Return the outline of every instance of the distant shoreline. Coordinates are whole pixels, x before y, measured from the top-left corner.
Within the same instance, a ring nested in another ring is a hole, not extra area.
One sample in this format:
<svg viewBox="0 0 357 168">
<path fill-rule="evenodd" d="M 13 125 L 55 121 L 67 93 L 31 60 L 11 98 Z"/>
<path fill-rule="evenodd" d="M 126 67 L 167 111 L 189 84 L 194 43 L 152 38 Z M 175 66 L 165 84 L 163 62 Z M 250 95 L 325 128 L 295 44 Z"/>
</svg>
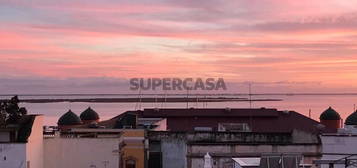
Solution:
<svg viewBox="0 0 357 168">
<path fill-rule="evenodd" d="M 263 95 L 270 96 L 317 96 L 338 95 L 346 95 L 357 96 L 357 93 L 351 92 L 352 93 L 348 93 L 344 92 L 346 93 L 251 93 L 253 94 L 245 93 L 198 93 L 184 94 L 186 93 L 178 94 L 169 93 L 171 94 L 160 93 L 156 93 L 136 94 L 89 94 L 0 94 L 0 96 L 16 96 L 14 95 L 23 96 L 35 96 L 33 97 L 42 96 L 55 96 L 53 97 L 60 96 L 141 96 L 188 96 L 238 96 L 265 96 Z"/>
<path fill-rule="evenodd" d="M 224 97 L 208 98 L 202 98 L 197 97 L 197 98 L 178 97 L 172 98 L 173 97 L 167 98 L 146 97 L 144 98 L 88 98 L 70 99 L 66 98 L 62 99 L 24 99 L 20 100 L 20 102 L 25 103 L 46 103 L 67 102 L 75 102 L 106 103 L 121 103 L 134 102 L 132 103 L 139 102 L 145 103 L 164 102 L 176 103 L 191 102 L 232 102 L 263 101 L 282 101 L 282 99 L 252 99 L 250 100 L 246 98 L 228 98 Z M 5 100 L 0 100 L 0 101 L 4 101 Z"/>
</svg>

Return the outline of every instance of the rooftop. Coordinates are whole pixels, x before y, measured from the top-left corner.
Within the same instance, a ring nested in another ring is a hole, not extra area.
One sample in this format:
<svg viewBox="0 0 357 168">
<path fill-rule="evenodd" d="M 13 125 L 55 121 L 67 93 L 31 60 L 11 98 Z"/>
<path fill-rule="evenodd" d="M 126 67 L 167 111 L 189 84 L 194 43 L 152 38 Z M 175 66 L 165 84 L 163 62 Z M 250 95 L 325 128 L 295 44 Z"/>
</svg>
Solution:
<svg viewBox="0 0 357 168">
<path fill-rule="evenodd" d="M 174 109 L 144 109 L 141 114 L 142 114 L 142 117 L 196 117 L 194 116 L 201 117 L 223 117 L 221 116 L 230 117 L 277 117 L 278 113 L 277 109 L 257 108 L 259 109 L 242 109 L 244 108 L 239 109 L 233 108 L 235 109 L 227 108 L 214 108 L 210 109 L 206 108 L 191 108 L 187 109 L 183 108 L 178 108 Z"/>
<path fill-rule="evenodd" d="M 31 135 L 32 129 L 33 124 L 37 115 L 24 115 L 18 120 L 16 124 L 8 124 L 6 127 L 0 128 L 0 133 L 2 133 L 0 136 L 0 143 L 8 142 L 25 143 L 27 142 L 30 135 Z"/>
<path fill-rule="evenodd" d="M 357 125 L 357 109 L 355 112 L 348 116 L 345 122 L 346 125 Z"/>
<path fill-rule="evenodd" d="M 80 119 L 83 121 L 98 120 L 99 120 L 99 116 L 97 112 L 95 111 L 90 107 L 87 108 L 87 109 L 80 114 Z"/>
<path fill-rule="evenodd" d="M 78 116 L 77 114 L 76 114 L 70 110 L 64 114 L 60 117 L 58 121 L 58 125 L 62 126 L 71 125 L 76 125 L 81 124 L 81 120 Z"/>
<path fill-rule="evenodd" d="M 324 111 L 320 116 L 320 120 L 340 120 L 341 118 L 338 112 L 337 112 L 331 107 L 330 107 Z"/>
</svg>

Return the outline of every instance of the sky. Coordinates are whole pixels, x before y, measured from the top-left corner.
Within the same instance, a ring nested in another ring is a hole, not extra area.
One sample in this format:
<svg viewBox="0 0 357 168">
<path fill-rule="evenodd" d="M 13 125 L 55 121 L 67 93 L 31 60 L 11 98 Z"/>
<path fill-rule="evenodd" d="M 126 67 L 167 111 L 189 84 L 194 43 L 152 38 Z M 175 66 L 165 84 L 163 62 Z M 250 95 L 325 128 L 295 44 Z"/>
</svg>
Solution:
<svg viewBox="0 0 357 168">
<path fill-rule="evenodd" d="M 180 77 L 223 78 L 228 82 L 240 85 L 250 82 L 254 84 L 258 92 L 357 92 L 357 0 L 233 0 L 69 0 L 58 0 L 54 1 L 42 0 L 0 0 L 0 93 L 75 93 L 113 93 L 113 87 L 128 91 L 125 81 L 134 77 L 150 78 L 155 77 Z M 234 87 L 237 92 L 242 91 Z"/>
</svg>

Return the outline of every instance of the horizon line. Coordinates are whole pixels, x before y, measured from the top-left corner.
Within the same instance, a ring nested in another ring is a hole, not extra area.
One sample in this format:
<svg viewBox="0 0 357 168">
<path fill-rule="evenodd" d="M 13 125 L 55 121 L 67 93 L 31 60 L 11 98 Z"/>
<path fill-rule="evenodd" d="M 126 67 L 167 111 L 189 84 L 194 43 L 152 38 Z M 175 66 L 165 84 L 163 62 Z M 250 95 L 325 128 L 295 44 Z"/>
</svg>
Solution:
<svg viewBox="0 0 357 168">
<path fill-rule="evenodd" d="M 302 92 L 298 93 L 294 92 L 284 92 L 280 93 L 278 92 L 276 93 L 250 93 L 252 94 L 246 93 L 187 93 L 140 93 L 142 94 L 136 93 L 96 93 L 92 94 L 88 93 L 84 93 L 64 94 L 55 93 L 43 94 L 0 94 L 0 96 L 122 96 L 149 95 L 153 96 L 154 95 L 160 95 L 164 96 L 167 95 L 183 95 L 188 96 L 186 95 L 205 96 L 250 96 L 248 95 L 255 96 L 265 95 L 280 96 L 299 96 L 303 95 L 307 96 L 332 95 L 357 95 L 357 92 L 339 92 L 341 93 L 335 92 L 318 93 L 310 92 Z"/>
</svg>

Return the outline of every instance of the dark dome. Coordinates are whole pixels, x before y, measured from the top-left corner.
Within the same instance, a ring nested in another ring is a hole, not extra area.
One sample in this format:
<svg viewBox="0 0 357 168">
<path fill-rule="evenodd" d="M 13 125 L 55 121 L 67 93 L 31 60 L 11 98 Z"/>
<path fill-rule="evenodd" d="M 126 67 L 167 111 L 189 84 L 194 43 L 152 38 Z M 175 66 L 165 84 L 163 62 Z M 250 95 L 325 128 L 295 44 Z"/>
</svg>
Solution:
<svg viewBox="0 0 357 168">
<path fill-rule="evenodd" d="M 345 122 L 346 125 L 357 125 L 357 109 L 355 112 L 348 116 Z"/>
<path fill-rule="evenodd" d="M 74 113 L 70 110 L 69 111 L 60 117 L 57 124 L 60 125 L 76 125 L 81 124 L 81 119 Z"/>
<path fill-rule="evenodd" d="M 340 120 L 341 118 L 339 114 L 339 113 L 336 112 L 333 108 L 329 107 L 328 109 L 323 112 L 320 116 L 320 120 Z"/>
<path fill-rule="evenodd" d="M 98 120 L 99 118 L 99 117 L 98 113 L 94 111 L 91 107 L 88 107 L 87 109 L 80 114 L 80 119 L 84 121 L 87 120 L 85 121 L 92 120 Z"/>
</svg>

